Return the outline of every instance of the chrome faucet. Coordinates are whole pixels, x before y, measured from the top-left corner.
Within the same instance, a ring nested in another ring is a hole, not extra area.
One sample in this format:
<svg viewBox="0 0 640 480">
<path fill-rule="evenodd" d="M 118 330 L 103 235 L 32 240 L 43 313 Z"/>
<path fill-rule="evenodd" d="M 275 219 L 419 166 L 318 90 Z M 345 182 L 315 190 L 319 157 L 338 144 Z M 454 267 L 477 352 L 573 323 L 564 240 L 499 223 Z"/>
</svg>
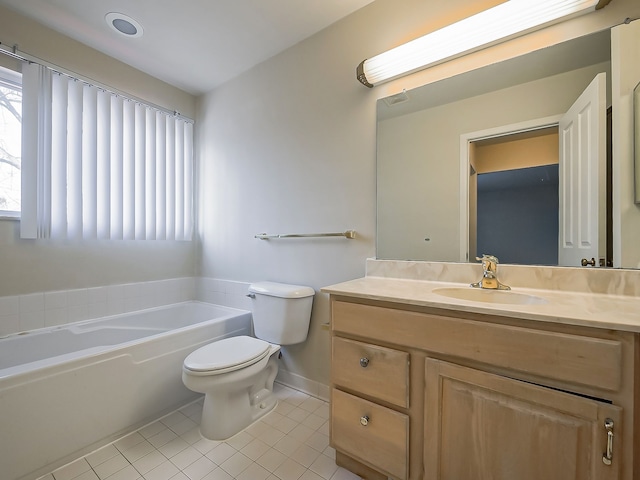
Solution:
<svg viewBox="0 0 640 480">
<path fill-rule="evenodd" d="M 497 278 L 497 265 L 499 262 L 496 256 L 483 254 L 483 257 L 476 257 L 476 260 L 482 262 L 483 272 L 483 277 L 479 282 L 471 284 L 471 287 L 487 289 L 510 290 L 510 287 L 499 282 Z"/>
</svg>

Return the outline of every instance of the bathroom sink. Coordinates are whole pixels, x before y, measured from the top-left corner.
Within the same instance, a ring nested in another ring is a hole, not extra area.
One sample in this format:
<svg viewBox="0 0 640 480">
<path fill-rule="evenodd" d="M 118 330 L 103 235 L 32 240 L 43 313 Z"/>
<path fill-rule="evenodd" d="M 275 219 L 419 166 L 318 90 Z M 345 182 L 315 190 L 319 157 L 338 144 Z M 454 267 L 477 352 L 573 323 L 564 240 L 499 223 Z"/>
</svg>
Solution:
<svg viewBox="0 0 640 480">
<path fill-rule="evenodd" d="M 474 288 L 470 287 L 466 288 L 462 287 L 447 287 L 434 289 L 433 293 L 451 298 L 478 302 L 504 304 L 526 305 L 545 304 L 547 300 L 537 296 L 513 292 L 506 290 L 495 290 Z"/>
</svg>

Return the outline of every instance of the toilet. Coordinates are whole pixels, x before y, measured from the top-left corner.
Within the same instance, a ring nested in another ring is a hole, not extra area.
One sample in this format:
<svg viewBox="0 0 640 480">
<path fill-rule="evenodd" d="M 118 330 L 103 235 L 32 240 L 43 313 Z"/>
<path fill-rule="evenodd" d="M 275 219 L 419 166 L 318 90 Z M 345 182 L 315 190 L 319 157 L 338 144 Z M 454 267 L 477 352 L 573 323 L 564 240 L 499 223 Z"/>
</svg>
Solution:
<svg viewBox="0 0 640 480">
<path fill-rule="evenodd" d="M 309 328 L 314 291 L 311 287 L 270 282 L 259 282 L 250 285 L 248 296 L 252 299 L 252 314 L 255 337 L 243 336 L 229 337 L 206 345 L 196 350 L 186 357 L 183 364 L 182 379 L 185 386 L 193 391 L 205 394 L 200 431 L 204 437 L 213 440 L 224 440 L 236 434 L 269 412 L 276 406 L 277 400 L 273 393 L 273 386 L 278 370 L 280 346 L 300 343 L 306 340 Z"/>
</svg>

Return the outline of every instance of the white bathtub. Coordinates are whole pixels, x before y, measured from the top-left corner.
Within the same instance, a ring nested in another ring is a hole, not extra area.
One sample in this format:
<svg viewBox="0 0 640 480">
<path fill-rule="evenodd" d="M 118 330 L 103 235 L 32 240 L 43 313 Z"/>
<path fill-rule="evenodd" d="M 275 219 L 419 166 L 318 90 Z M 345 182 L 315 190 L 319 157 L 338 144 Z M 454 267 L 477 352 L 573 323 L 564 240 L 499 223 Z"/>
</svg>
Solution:
<svg viewBox="0 0 640 480">
<path fill-rule="evenodd" d="M 188 401 L 197 395 L 185 388 L 180 380 L 183 359 L 195 349 L 215 339 L 250 333 L 251 315 L 248 311 L 197 302 L 185 302 L 176 304 L 21 334 L 13 335 L 0 339 L 0 479 L 5 480 L 25 480 L 35 478 L 123 434 Z"/>
</svg>

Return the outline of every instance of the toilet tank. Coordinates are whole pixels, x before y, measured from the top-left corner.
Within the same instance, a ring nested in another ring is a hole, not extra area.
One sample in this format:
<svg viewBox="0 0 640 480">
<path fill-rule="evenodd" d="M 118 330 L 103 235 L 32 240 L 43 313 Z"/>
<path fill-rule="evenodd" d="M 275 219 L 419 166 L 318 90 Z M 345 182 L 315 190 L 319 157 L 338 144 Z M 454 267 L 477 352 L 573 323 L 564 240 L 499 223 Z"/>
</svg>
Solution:
<svg viewBox="0 0 640 480">
<path fill-rule="evenodd" d="M 252 312 L 255 336 L 268 342 L 280 345 L 289 345 L 304 342 L 307 337 L 310 321 L 313 298 L 315 291 L 311 287 L 270 282 L 258 282 L 250 285 L 249 290 L 252 301 Z"/>
</svg>

